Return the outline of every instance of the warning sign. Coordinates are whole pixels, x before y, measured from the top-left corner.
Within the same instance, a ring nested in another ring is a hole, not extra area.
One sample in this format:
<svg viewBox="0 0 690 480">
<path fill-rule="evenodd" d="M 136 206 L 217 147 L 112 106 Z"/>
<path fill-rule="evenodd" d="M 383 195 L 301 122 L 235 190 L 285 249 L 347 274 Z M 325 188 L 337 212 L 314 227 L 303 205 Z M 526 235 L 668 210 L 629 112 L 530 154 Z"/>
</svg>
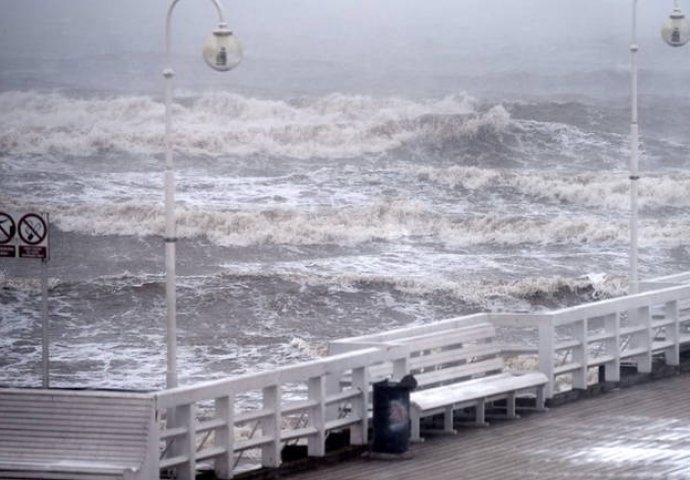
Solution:
<svg viewBox="0 0 690 480">
<path fill-rule="evenodd" d="M 14 213 L 0 212 L 0 257 L 18 258 L 49 259 L 49 241 L 48 214 L 31 213 L 19 214 Z"/>
<path fill-rule="evenodd" d="M 29 245 L 35 245 L 39 244 L 45 240 L 47 236 L 47 225 L 41 216 L 33 213 L 30 213 L 23 216 L 19 221 L 19 236 L 23 242 Z"/>
<path fill-rule="evenodd" d="M 14 239 L 16 231 L 16 227 L 13 218 L 8 214 L 4 212 L 0 212 L 0 257 L 16 257 L 16 245 L 9 245 Z"/>
<path fill-rule="evenodd" d="M 15 224 L 13 218 L 8 214 L 0 211 L 0 246 L 9 243 L 14 238 L 15 232 Z"/>
</svg>

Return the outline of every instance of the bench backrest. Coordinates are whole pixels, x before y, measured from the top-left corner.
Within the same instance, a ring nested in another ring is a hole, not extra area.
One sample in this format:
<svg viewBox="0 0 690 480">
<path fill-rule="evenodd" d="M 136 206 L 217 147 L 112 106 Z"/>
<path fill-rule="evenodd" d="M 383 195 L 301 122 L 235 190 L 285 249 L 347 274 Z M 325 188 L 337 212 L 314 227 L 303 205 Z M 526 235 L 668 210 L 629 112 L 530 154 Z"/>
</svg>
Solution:
<svg viewBox="0 0 690 480">
<path fill-rule="evenodd" d="M 409 368 L 417 381 L 419 389 L 428 388 L 448 384 L 501 372 L 504 367 L 499 345 L 495 340 L 496 334 L 494 325 L 488 323 L 474 325 L 430 333 L 402 339 L 398 343 L 409 345 L 411 349 Z"/>
<path fill-rule="evenodd" d="M 448 384 L 501 372 L 504 367 L 500 346 L 496 341 L 495 327 L 489 323 L 478 323 L 476 324 L 423 333 L 418 335 L 399 338 L 386 344 L 409 345 L 410 355 L 408 367 L 418 383 L 417 390 Z M 373 366 L 370 370 L 371 381 L 376 382 L 392 376 L 391 366 Z"/>
<path fill-rule="evenodd" d="M 99 471 L 108 472 L 115 477 L 124 477 L 111 472 L 134 470 L 126 478 L 158 478 L 157 466 L 158 450 L 155 440 L 155 401 L 152 395 L 114 392 L 14 389 L 0 389 L 0 473 L 11 471 L 25 471 L 24 476 L 18 474 L 12 478 L 34 478 L 31 473 L 39 469 L 41 478 L 65 478 L 65 469 L 73 472 L 72 478 L 88 477 Z"/>
</svg>

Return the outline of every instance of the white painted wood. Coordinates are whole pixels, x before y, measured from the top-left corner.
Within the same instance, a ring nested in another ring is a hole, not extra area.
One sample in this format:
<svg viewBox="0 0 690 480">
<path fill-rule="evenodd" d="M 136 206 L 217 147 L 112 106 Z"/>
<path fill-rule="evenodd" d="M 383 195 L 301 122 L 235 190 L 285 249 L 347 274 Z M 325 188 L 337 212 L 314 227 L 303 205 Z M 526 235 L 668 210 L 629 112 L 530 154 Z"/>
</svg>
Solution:
<svg viewBox="0 0 690 480">
<path fill-rule="evenodd" d="M 194 404 L 178 406 L 175 410 L 174 417 L 171 424 L 176 428 L 182 429 L 184 433 L 171 440 L 172 444 L 169 449 L 170 457 L 179 457 L 184 459 L 183 463 L 176 469 L 178 479 L 183 480 L 193 480 L 195 477 L 196 461 L 195 457 L 196 451 L 195 411 Z"/>
<path fill-rule="evenodd" d="M 545 394 L 547 398 L 551 398 L 555 392 L 555 384 L 554 337 L 555 335 L 554 326 L 551 318 L 543 318 L 538 327 L 539 343 L 539 370 L 545 374 L 549 380 L 546 386 Z"/>
<path fill-rule="evenodd" d="M 640 355 L 637 361 L 637 365 L 639 373 L 650 373 L 652 370 L 652 361 L 653 351 L 652 346 L 654 333 L 651 324 L 652 323 L 650 307 L 648 306 L 637 308 L 636 311 L 637 321 L 644 329 L 640 338 L 640 347 L 644 349 L 644 353 Z"/>
<path fill-rule="evenodd" d="M 261 431 L 264 436 L 272 439 L 270 443 L 266 444 L 262 447 L 262 465 L 265 467 L 276 467 L 280 466 L 280 436 L 281 424 L 280 401 L 280 389 L 278 385 L 274 385 L 263 388 L 263 409 L 273 412 L 271 416 L 264 418 L 261 422 Z"/>
<path fill-rule="evenodd" d="M 573 388 L 578 389 L 587 389 L 588 363 L 588 343 L 587 339 L 588 323 L 588 318 L 582 318 L 572 325 L 573 331 L 573 335 L 577 342 L 577 345 L 573 347 L 573 362 L 579 364 L 579 368 L 573 373 Z"/>
<path fill-rule="evenodd" d="M 534 372 L 521 375 L 507 373 L 460 382 L 440 387 L 412 392 L 410 398 L 415 407 L 422 411 L 428 411 L 454 404 L 460 404 L 498 395 L 524 391 L 542 386 L 548 381 L 546 376 L 538 372 Z"/>
<path fill-rule="evenodd" d="M 156 394 L 158 408 L 163 409 L 176 406 L 220 397 L 231 393 L 235 394 L 248 391 L 259 390 L 270 385 L 305 382 L 308 378 L 340 372 L 385 361 L 406 356 L 408 351 L 407 346 L 394 346 L 381 345 L 375 348 L 371 348 L 349 352 L 295 365 L 277 368 L 270 371 L 241 375 L 227 379 L 216 380 L 162 391 Z"/>
<path fill-rule="evenodd" d="M 498 346 L 494 344 L 495 328 L 490 324 L 476 324 L 469 327 L 459 328 L 457 333 L 440 330 L 435 333 L 426 333 L 409 339 L 398 339 L 397 343 L 406 343 L 410 345 L 412 358 L 409 364 L 420 366 L 412 371 L 418 383 L 418 390 L 411 392 L 411 421 L 413 422 L 411 436 L 414 441 L 420 440 L 420 418 L 440 413 L 444 414 L 444 431 L 453 431 L 453 413 L 456 409 L 474 406 L 476 411 L 476 422 L 483 425 L 485 421 L 485 402 L 503 399 L 508 401 L 507 412 L 509 416 L 514 417 L 516 408 L 515 399 L 518 393 L 533 389 L 535 394 L 544 389 L 549 380 L 544 374 L 538 373 L 518 376 L 508 373 L 502 373 L 504 365 Z"/>
<path fill-rule="evenodd" d="M 620 343 L 620 314 L 616 312 L 604 316 L 604 328 L 609 337 L 605 342 L 605 348 L 606 356 L 611 359 L 605 363 L 605 381 L 614 382 L 620 381 L 620 351 L 619 347 Z"/>
<path fill-rule="evenodd" d="M 678 301 L 674 301 L 668 302 L 664 305 L 664 316 L 670 323 L 665 329 L 666 339 L 673 343 L 673 346 L 665 351 L 665 360 L 668 365 L 674 365 L 676 366 L 680 364 L 680 334 L 679 311 Z"/>
<path fill-rule="evenodd" d="M 214 458 L 214 471 L 217 478 L 222 479 L 230 479 L 233 475 L 232 471 L 234 460 L 233 456 L 234 448 L 234 397 L 230 395 L 226 395 L 215 399 L 215 418 L 220 421 L 221 425 L 214 429 L 214 446 L 220 448 L 221 453 Z"/>
<path fill-rule="evenodd" d="M 490 319 L 490 315 L 486 313 L 480 313 L 462 317 L 455 317 L 430 324 L 420 325 L 412 327 L 405 327 L 376 334 L 366 335 L 333 341 L 329 343 L 329 354 L 340 353 L 353 350 L 348 345 L 357 344 L 381 345 L 393 342 L 399 339 L 403 339 L 434 332 L 441 330 L 451 330 L 468 326 L 479 323 L 486 323 Z"/>
<path fill-rule="evenodd" d="M 352 415 L 355 419 L 359 419 L 357 423 L 352 426 L 350 432 L 350 443 L 353 445 L 366 445 L 368 442 L 368 419 L 369 389 L 370 381 L 368 375 L 368 369 L 363 367 L 352 370 L 352 389 L 358 391 L 360 395 L 352 401 Z"/>
<path fill-rule="evenodd" d="M 324 377 L 313 377 L 308 380 L 308 397 L 316 404 L 311 408 L 309 416 L 309 423 L 316 430 L 317 435 L 313 436 L 308 439 L 308 455 L 320 457 L 325 456 L 325 451 L 326 431 L 325 427 L 326 417 L 326 404 L 325 400 L 326 394 Z"/>
<path fill-rule="evenodd" d="M 71 477 L 80 478 L 95 476 L 102 478 L 124 478 L 126 471 L 131 470 L 131 479 L 150 479 L 153 471 L 157 475 L 158 451 L 149 449 L 155 439 L 155 400 L 153 394 L 133 394 L 129 393 L 53 390 L 1 389 L 0 394 L 0 470 L 5 475 L 20 478 L 33 472 L 41 472 L 39 477 L 47 479 Z"/>
</svg>

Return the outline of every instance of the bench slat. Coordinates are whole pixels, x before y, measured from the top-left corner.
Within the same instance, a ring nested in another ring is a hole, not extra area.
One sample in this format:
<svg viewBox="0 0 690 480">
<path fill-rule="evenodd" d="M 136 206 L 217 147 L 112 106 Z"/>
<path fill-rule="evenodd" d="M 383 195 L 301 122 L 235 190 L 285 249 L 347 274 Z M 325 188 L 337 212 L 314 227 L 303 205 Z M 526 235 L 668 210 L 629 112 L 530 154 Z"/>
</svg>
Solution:
<svg viewBox="0 0 690 480">
<path fill-rule="evenodd" d="M 548 378 L 539 372 L 520 375 L 506 373 L 458 383 L 411 393 L 411 402 L 414 407 L 423 411 L 450 405 L 474 401 L 498 395 L 511 393 L 544 385 L 548 382 Z"/>
<path fill-rule="evenodd" d="M 148 451 L 155 415 L 155 400 L 153 395 L 131 394 L 120 394 L 116 392 L 98 392 L 8 389 L 0 391 L 0 478 L 86 479 L 111 477 L 122 478 L 126 469 L 135 472 L 134 478 L 144 479 L 144 469 L 150 466 L 159 453 Z"/>
<path fill-rule="evenodd" d="M 400 339 L 394 342 L 395 343 L 414 346 L 413 351 L 423 350 L 437 348 L 440 346 L 448 346 L 468 343 L 495 337 L 495 328 L 490 324 L 480 324 L 472 326 L 434 332 L 418 336 Z"/>
<path fill-rule="evenodd" d="M 483 357 L 498 356 L 500 349 L 497 343 L 485 343 L 483 344 L 473 344 L 460 349 L 445 350 L 425 355 L 410 358 L 410 368 L 413 370 L 431 367 L 437 365 L 449 364 L 455 362 L 464 361 L 478 357 Z"/>
<path fill-rule="evenodd" d="M 491 373 L 495 373 L 501 371 L 503 367 L 503 360 L 499 357 L 490 359 L 432 371 L 428 372 L 422 372 L 414 374 L 419 386 L 423 387 L 443 383 L 453 383 L 464 380 L 469 380 L 473 376 Z"/>
</svg>

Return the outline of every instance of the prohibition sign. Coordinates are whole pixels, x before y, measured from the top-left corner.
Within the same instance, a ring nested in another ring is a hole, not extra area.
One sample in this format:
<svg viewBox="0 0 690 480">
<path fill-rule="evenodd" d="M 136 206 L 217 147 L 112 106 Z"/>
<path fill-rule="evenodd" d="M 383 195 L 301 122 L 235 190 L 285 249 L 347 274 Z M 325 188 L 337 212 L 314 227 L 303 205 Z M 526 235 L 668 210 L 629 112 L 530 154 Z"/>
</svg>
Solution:
<svg viewBox="0 0 690 480">
<path fill-rule="evenodd" d="M 0 211 L 0 246 L 9 243 L 13 238 L 16 232 L 14 220 L 12 218 L 9 214 Z"/>
<path fill-rule="evenodd" d="M 48 231 L 47 226 L 43 218 L 36 214 L 30 213 L 23 216 L 18 223 L 18 232 L 22 241 L 29 245 L 37 245 L 45 240 Z"/>
</svg>

